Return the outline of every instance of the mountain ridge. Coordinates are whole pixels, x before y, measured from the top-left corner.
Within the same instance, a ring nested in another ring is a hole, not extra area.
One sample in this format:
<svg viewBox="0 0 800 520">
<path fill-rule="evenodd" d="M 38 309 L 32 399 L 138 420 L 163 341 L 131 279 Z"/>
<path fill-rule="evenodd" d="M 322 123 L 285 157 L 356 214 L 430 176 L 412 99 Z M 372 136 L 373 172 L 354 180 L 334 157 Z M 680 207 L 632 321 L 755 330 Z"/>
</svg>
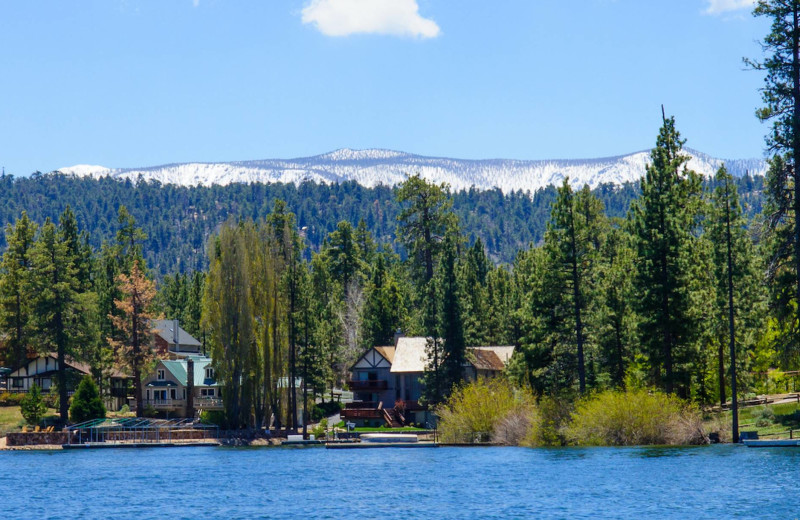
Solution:
<svg viewBox="0 0 800 520">
<path fill-rule="evenodd" d="M 468 189 L 534 192 L 549 185 L 559 185 L 568 176 L 573 187 L 581 187 L 587 183 L 592 189 L 604 183 L 621 184 L 636 181 L 644 175 L 649 159 L 649 150 L 593 159 L 556 159 L 534 160 L 506 159 L 460 159 L 426 156 L 388 149 L 358 149 L 343 148 L 319 155 L 286 159 L 266 159 L 242 161 L 173 163 L 146 167 L 116 168 L 82 164 L 55 170 L 63 174 L 96 178 L 107 177 L 135 181 L 139 179 L 183 186 L 197 186 L 226 185 L 234 183 L 299 183 L 313 181 L 327 184 L 354 181 L 365 187 L 392 186 L 401 182 L 410 174 L 417 173 L 433 183 L 447 182 L 455 192 Z M 723 162 L 733 176 L 744 176 L 747 171 L 752 175 L 764 175 L 767 167 L 766 161 L 759 159 L 719 159 L 687 147 L 684 152 L 691 157 L 688 166 L 704 176 L 712 176 Z"/>
</svg>

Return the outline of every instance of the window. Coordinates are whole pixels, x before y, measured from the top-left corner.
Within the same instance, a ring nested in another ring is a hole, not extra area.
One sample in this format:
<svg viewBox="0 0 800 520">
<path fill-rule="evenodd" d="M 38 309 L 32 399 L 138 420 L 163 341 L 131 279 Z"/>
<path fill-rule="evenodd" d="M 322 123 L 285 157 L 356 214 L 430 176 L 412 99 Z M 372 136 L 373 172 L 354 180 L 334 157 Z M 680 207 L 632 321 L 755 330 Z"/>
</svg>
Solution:
<svg viewBox="0 0 800 520">
<path fill-rule="evenodd" d="M 171 399 L 176 399 L 176 389 L 171 389 L 170 391 L 170 395 Z"/>
<path fill-rule="evenodd" d="M 205 370 L 205 378 L 208 379 L 213 379 L 214 377 L 214 371 L 212 367 L 207 367 Z"/>
<path fill-rule="evenodd" d="M 201 396 L 206 397 L 214 397 L 216 391 L 212 388 L 204 388 L 202 389 L 201 390 Z"/>
<path fill-rule="evenodd" d="M 158 381 L 159 380 L 164 380 L 165 378 L 165 370 L 163 369 L 158 369 L 157 374 Z"/>
</svg>

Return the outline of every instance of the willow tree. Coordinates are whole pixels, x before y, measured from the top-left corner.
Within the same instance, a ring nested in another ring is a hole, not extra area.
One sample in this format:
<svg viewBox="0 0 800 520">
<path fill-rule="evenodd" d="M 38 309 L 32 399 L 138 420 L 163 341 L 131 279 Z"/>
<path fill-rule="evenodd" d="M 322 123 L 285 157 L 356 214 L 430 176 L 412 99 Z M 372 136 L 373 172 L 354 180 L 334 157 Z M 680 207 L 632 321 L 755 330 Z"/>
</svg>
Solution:
<svg viewBox="0 0 800 520">
<path fill-rule="evenodd" d="M 212 239 L 209 246 L 210 263 L 203 300 L 203 326 L 208 331 L 215 371 L 222 384 L 224 400 L 224 409 L 227 425 L 232 428 L 240 428 L 252 426 L 251 416 L 253 399 L 251 382 L 254 372 L 252 346 L 255 342 L 253 313 L 251 308 L 250 289 L 251 283 L 247 245 L 242 228 L 230 222 L 220 229 L 219 235 Z"/>
</svg>

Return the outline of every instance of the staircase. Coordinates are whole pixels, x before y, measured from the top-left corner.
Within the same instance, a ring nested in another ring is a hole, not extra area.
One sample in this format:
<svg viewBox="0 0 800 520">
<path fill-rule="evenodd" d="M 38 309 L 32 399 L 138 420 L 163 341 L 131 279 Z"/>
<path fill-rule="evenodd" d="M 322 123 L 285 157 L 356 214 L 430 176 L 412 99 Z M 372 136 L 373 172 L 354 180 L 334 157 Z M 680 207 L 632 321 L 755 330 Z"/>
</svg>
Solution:
<svg viewBox="0 0 800 520">
<path fill-rule="evenodd" d="M 399 428 L 404 426 L 406 421 L 403 415 L 399 411 L 394 408 L 388 409 L 383 409 L 383 417 L 385 422 L 388 427 L 395 428 Z"/>
</svg>

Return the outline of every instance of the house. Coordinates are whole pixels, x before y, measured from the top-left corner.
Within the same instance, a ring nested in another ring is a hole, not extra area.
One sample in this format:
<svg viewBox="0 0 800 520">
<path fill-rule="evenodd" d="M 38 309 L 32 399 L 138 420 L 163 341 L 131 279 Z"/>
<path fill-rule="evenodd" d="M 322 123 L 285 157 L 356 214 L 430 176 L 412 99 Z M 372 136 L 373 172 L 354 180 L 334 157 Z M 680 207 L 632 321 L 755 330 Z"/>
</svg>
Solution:
<svg viewBox="0 0 800 520">
<path fill-rule="evenodd" d="M 193 418 L 201 410 L 222 410 L 221 387 L 216 380 L 211 358 L 198 355 L 185 355 L 178 359 L 166 359 L 158 360 L 154 372 L 143 381 L 144 399 L 143 405 L 172 416 Z"/>
<path fill-rule="evenodd" d="M 378 346 L 370 349 L 358 359 L 351 368 L 352 378 L 348 384 L 354 395 L 354 403 L 348 403 L 342 415 L 346 420 L 370 426 L 383 424 L 398 426 L 410 423 L 424 424 L 433 422 L 432 414 L 419 401 L 423 391 L 422 378 L 428 361 L 427 350 L 428 339 L 423 337 L 398 337 L 395 346 Z M 497 377 L 504 369 L 514 352 L 514 346 L 467 347 L 467 360 L 464 366 L 464 379 L 471 382 L 479 378 Z"/>
<path fill-rule="evenodd" d="M 156 350 L 158 357 L 169 358 L 184 358 L 187 356 L 195 356 L 204 354 L 201 342 L 180 327 L 178 320 L 154 320 L 153 325 L 155 336 L 154 341 Z"/>
<path fill-rule="evenodd" d="M 53 352 L 32 357 L 27 363 L 8 375 L 8 391 L 14 393 L 27 393 L 35 384 L 46 394 L 57 383 L 59 366 L 57 354 Z M 103 389 L 105 407 L 110 410 L 118 410 L 126 403 L 132 378 L 119 370 L 113 370 L 109 376 L 109 385 Z M 91 367 L 86 363 L 80 362 L 67 355 L 66 359 L 67 385 L 68 395 L 72 395 L 81 379 L 86 375 L 92 375 Z"/>
</svg>

